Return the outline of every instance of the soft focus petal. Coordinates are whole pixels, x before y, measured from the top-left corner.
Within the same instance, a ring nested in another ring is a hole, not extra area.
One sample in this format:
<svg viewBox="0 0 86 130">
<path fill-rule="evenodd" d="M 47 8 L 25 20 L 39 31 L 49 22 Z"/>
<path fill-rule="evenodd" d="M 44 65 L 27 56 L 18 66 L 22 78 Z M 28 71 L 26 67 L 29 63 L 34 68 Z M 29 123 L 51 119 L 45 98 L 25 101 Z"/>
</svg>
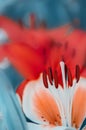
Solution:
<svg viewBox="0 0 86 130">
<path fill-rule="evenodd" d="M 25 119 L 21 110 L 15 94 L 12 88 L 12 87 L 4 73 L 0 70 L 0 130 L 7 130 L 5 129 L 9 130 L 13 130 L 11 129 L 18 130 L 27 130 L 27 126 L 25 120 Z"/>
<path fill-rule="evenodd" d="M 72 30 L 71 33 L 65 33 L 67 32 L 67 28 L 64 34 L 65 35 L 63 39 L 62 37 L 59 41 L 59 37 L 58 39 L 55 34 L 55 36 L 52 35 L 51 37 L 52 37 L 54 41 L 55 38 L 57 42 L 56 45 L 51 51 L 49 59 L 49 63 L 47 64 L 50 64 L 55 67 L 57 67 L 57 66 L 59 62 L 59 61 L 64 60 L 64 61 L 70 69 L 72 73 L 73 78 L 75 74 L 75 66 L 78 64 L 80 67 L 82 76 L 84 74 L 85 76 L 85 73 L 82 74 L 82 73 L 86 68 L 86 43 L 85 45 L 86 41 L 86 34 L 85 32 L 81 30 L 75 29 Z M 84 66 L 84 70 L 83 68 Z M 59 28 L 58 29 L 59 31 Z M 63 38 L 63 35 L 62 36 Z"/>
<path fill-rule="evenodd" d="M 54 40 L 56 41 L 54 42 L 59 42 L 64 40 L 66 36 L 70 34 L 72 32 L 73 28 L 71 24 L 65 24 L 67 25 L 60 26 L 60 27 L 48 30 L 47 31 L 48 36 L 49 36 Z"/>
<path fill-rule="evenodd" d="M 83 65 L 85 70 L 86 66 L 84 66 L 84 65 L 86 61 L 86 43 L 85 45 L 86 39 L 86 33 L 84 31 L 76 29 L 74 29 L 74 30 L 66 39 L 66 40 L 68 43 L 67 50 L 66 51 L 70 50 L 69 56 L 68 56 L 66 60 L 65 58 L 65 61 L 68 66 L 72 71 L 73 75 L 74 73 L 74 68 L 76 64 L 78 64 L 82 70 L 83 67 Z"/>
<path fill-rule="evenodd" d="M 44 87 L 42 81 L 42 79 L 38 79 L 37 81 L 33 81 L 28 83 L 29 84 L 26 84 L 23 94 L 23 103 L 22 101 L 23 110 L 26 116 L 32 120 L 33 121 L 39 123 L 45 124 L 56 125 L 54 126 L 59 125 L 61 125 L 61 119 L 57 104 L 56 103 L 50 92 L 45 88 Z"/>
<path fill-rule="evenodd" d="M 5 54 L 9 60 L 13 65 L 21 74 L 27 78 L 32 79 L 37 78 L 42 70 L 43 70 L 44 66 L 44 62 L 40 55 L 38 54 L 37 53 L 37 52 L 30 48 L 25 44 L 19 43 L 21 44 L 15 43 L 10 44 L 12 43 L 8 44 L 7 44 L 3 46 L 3 50 Z"/>
<path fill-rule="evenodd" d="M 3 16 L 0 16 L 0 27 L 1 29 L 2 27 L 3 31 L 4 29 L 7 34 L 9 38 L 10 39 L 15 41 L 19 41 L 22 40 L 22 30 L 20 26 L 18 25 L 20 24 L 18 24 L 12 20 L 7 17 Z"/>
<path fill-rule="evenodd" d="M 72 125 L 75 125 L 76 128 L 79 128 L 81 124 L 86 116 L 86 79 L 82 78 L 81 78 L 78 84 L 74 97 L 73 101 L 72 116 Z"/>
<path fill-rule="evenodd" d="M 13 20 L 3 16 L 0 16 L 0 28 L 2 28 L 8 35 L 9 39 L 13 41 L 25 43 L 29 45 L 29 46 L 34 48 L 36 49 L 44 46 L 48 46 L 50 42 L 49 42 L 50 40 L 46 34 L 46 31 L 38 30 L 32 30 L 28 29 L 25 27 L 26 28 L 21 28 L 20 24 L 17 23 L 13 21 Z"/>
</svg>

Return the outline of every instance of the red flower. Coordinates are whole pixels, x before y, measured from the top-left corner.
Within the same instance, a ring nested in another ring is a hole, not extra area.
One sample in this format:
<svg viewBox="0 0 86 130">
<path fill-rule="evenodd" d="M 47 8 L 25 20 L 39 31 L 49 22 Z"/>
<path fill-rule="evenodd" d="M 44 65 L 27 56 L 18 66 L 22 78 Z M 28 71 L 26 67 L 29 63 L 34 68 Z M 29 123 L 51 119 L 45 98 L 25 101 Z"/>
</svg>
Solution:
<svg viewBox="0 0 86 130">
<path fill-rule="evenodd" d="M 14 66 L 18 69 L 20 73 L 26 77 L 26 78 L 29 77 L 30 79 L 35 76 L 37 77 L 38 73 L 42 72 L 46 67 L 51 67 L 52 69 L 56 69 L 58 65 L 58 63 L 62 60 L 66 61 L 65 62 L 72 71 L 72 76 L 74 76 L 74 69 L 77 64 L 80 66 L 80 70 L 84 72 L 85 76 L 86 75 L 85 71 L 83 71 L 86 67 L 86 47 L 85 43 L 86 39 L 86 34 L 84 31 L 75 29 L 69 24 L 58 28 L 56 29 L 49 29 L 51 30 L 45 29 L 37 29 L 39 30 L 34 29 L 30 29 L 22 28 L 16 23 L 9 19 L 2 16 L 0 18 L 0 27 L 1 27 L 6 31 L 8 35 L 10 40 L 15 43 L 8 44 L 3 46 L 3 48 L 2 55 L 5 51 L 5 54 L 9 59 Z M 2 50 L 2 46 L 0 49 Z"/>
</svg>

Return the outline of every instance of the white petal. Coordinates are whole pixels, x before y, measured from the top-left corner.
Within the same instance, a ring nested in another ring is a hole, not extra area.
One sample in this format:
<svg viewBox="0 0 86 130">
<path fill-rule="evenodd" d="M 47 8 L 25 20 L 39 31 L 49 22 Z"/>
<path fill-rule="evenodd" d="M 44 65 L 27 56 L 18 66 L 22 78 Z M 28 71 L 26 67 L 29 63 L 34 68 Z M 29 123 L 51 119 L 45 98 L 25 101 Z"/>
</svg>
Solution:
<svg viewBox="0 0 86 130">
<path fill-rule="evenodd" d="M 50 94 L 49 90 L 44 87 L 43 83 L 42 78 L 39 78 L 38 80 L 30 82 L 27 84 L 24 90 L 23 97 L 23 103 L 22 101 L 23 110 L 26 116 L 31 119 L 31 120 L 40 124 L 45 124 L 45 125 L 47 124 L 48 125 L 52 123 L 54 125 L 56 125 L 56 123 L 59 125 L 61 125 L 61 119 L 60 117 L 59 119 L 60 115 L 57 104 L 51 93 Z"/>
<path fill-rule="evenodd" d="M 36 122 L 39 123 L 44 123 L 40 121 L 40 120 L 36 115 L 33 109 L 34 109 L 34 106 L 33 97 L 35 93 L 35 91 L 38 91 L 36 90 L 40 88 L 37 87 L 42 86 L 42 82 L 41 84 L 40 79 L 36 80 L 38 81 L 32 81 L 28 83 L 27 84 L 25 87 L 23 95 L 23 99 L 22 104 L 23 110 L 26 116 L 31 119 L 31 120 Z"/>
</svg>

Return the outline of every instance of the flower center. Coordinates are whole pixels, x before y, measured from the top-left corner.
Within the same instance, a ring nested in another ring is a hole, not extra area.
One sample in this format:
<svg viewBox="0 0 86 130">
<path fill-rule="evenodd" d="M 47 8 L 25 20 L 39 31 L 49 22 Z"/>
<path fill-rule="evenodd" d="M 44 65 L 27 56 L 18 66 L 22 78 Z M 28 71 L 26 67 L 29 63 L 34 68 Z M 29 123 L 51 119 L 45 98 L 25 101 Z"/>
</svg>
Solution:
<svg viewBox="0 0 86 130">
<path fill-rule="evenodd" d="M 54 74 L 53 75 L 52 69 L 53 68 L 49 67 L 47 73 L 45 70 L 43 73 L 43 82 L 45 87 L 48 88 L 49 86 L 48 82 L 50 82 L 50 83 L 52 86 L 54 81 L 54 83 L 56 88 L 58 88 L 58 84 L 59 86 L 58 81 L 58 74 L 57 70 L 54 70 Z M 69 68 L 68 68 L 66 64 L 63 63 L 65 62 L 61 62 L 60 64 L 61 66 L 62 74 L 63 78 L 62 76 L 63 79 L 63 85 L 64 84 L 63 88 L 66 84 L 67 83 L 64 83 L 65 82 L 69 81 L 68 82 L 67 87 L 72 87 L 73 85 L 73 80 L 71 72 Z M 79 65 L 76 65 L 75 70 L 75 75 L 76 83 L 78 83 L 80 76 L 80 70 Z"/>
<path fill-rule="evenodd" d="M 61 115 L 62 125 L 65 126 L 71 127 L 72 125 L 71 121 L 72 105 L 73 97 L 75 92 L 76 86 L 77 82 L 78 83 L 80 76 L 80 69 L 78 65 L 76 65 L 75 70 L 75 77 L 73 80 L 72 75 L 70 70 L 64 62 L 60 62 L 61 72 L 62 78 L 62 82 L 63 86 L 61 86 L 60 82 L 59 84 L 60 76 L 59 78 L 58 73 L 56 69 L 53 74 L 51 66 L 46 73 L 46 71 L 43 72 L 43 83 L 45 87 L 45 88 L 49 89 L 57 103 L 60 114 Z"/>
</svg>

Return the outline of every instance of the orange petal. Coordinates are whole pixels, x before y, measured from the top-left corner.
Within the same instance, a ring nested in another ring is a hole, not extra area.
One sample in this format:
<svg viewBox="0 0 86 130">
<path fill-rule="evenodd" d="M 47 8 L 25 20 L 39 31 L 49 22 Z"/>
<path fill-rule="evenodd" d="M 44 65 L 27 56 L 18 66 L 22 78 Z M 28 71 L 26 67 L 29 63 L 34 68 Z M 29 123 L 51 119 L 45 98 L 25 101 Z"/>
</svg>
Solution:
<svg viewBox="0 0 86 130">
<path fill-rule="evenodd" d="M 86 79 L 81 78 L 79 82 L 77 87 L 78 87 L 75 93 L 73 100 L 72 115 L 72 125 L 76 126 L 75 127 L 75 128 L 79 128 L 81 124 L 86 116 Z"/>
</svg>

